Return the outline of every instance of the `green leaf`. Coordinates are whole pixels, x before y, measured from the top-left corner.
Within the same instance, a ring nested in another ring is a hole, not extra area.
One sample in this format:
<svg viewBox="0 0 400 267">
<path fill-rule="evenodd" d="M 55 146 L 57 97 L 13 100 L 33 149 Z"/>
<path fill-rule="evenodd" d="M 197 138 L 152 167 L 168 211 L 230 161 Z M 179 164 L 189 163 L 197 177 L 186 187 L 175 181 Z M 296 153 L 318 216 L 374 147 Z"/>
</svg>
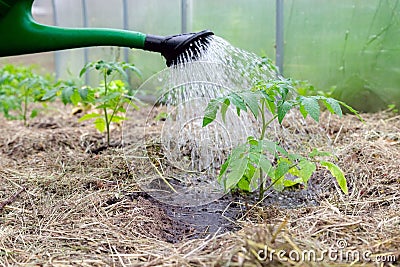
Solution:
<svg viewBox="0 0 400 267">
<path fill-rule="evenodd" d="M 78 91 L 79 90 L 73 90 L 73 92 L 71 96 L 70 95 L 70 99 L 72 103 L 74 106 L 78 105 L 81 100 L 81 97 Z"/>
<path fill-rule="evenodd" d="M 242 190 L 247 192 L 251 191 L 251 187 L 250 184 L 253 178 L 257 173 L 257 169 L 250 163 L 248 163 L 247 166 L 246 170 L 244 174 L 237 184 L 237 187 Z"/>
<path fill-rule="evenodd" d="M 104 119 L 100 117 L 98 118 L 94 121 L 95 127 L 100 132 L 102 133 L 103 132 L 106 130 L 106 123 Z"/>
<path fill-rule="evenodd" d="M 38 114 L 38 110 L 36 109 L 34 109 L 31 111 L 30 118 L 35 118 Z"/>
<path fill-rule="evenodd" d="M 53 88 L 55 89 L 50 90 L 45 93 L 41 99 L 42 101 L 46 101 L 51 99 L 55 97 L 55 95 L 56 97 L 59 90 L 58 88 Z"/>
<path fill-rule="evenodd" d="M 105 109 L 113 109 L 113 107 L 112 103 L 106 102 L 104 103 L 103 103 L 99 105 L 95 106 L 95 109 L 102 109 L 100 110 Z"/>
<path fill-rule="evenodd" d="M 219 175 L 219 182 L 221 178 L 224 175 L 228 168 L 231 158 L 229 156 L 228 159 L 221 165 L 221 169 Z"/>
<path fill-rule="evenodd" d="M 300 168 L 299 171 L 299 176 L 304 184 L 305 185 L 307 185 L 308 181 L 316 169 L 316 167 L 315 163 L 312 162 L 307 160 L 303 160 L 299 162 L 298 167 Z"/>
<path fill-rule="evenodd" d="M 227 97 L 223 102 L 221 106 L 221 112 L 222 120 L 225 124 L 226 122 L 226 113 L 228 109 L 230 104 L 230 101 Z"/>
<path fill-rule="evenodd" d="M 363 118 L 359 115 L 358 111 L 353 108 L 345 103 L 341 101 L 339 101 L 340 105 L 344 106 L 345 107 L 357 117 L 360 121 L 364 122 Z"/>
<path fill-rule="evenodd" d="M 102 117 L 102 115 L 97 113 L 88 113 L 90 114 L 86 114 L 79 119 L 80 122 L 87 120 L 93 119 L 96 118 Z"/>
<path fill-rule="evenodd" d="M 250 146 L 249 152 L 248 154 L 250 162 L 256 166 L 259 166 L 260 161 L 260 157 L 263 155 L 263 151 L 262 142 L 260 142 L 252 137 L 248 137 L 248 142 Z"/>
<path fill-rule="evenodd" d="M 238 115 L 240 115 L 240 110 L 247 111 L 247 108 L 245 103 L 243 99 L 236 93 L 231 93 L 228 97 L 230 101 L 239 111 L 238 110 Z"/>
<path fill-rule="evenodd" d="M 132 101 L 125 101 L 123 102 L 128 103 L 128 105 L 132 107 L 136 110 L 139 110 L 140 109 L 139 106 Z M 140 101 L 139 99 L 138 101 Z"/>
<path fill-rule="evenodd" d="M 275 143 L 275 142 L 267 140 L 261 140 L 263 149 L 270 152 L 271 154 L 276 155 L 278 151 L 281 155 L 288 156 L 289 156 L 288 152 L 283 148 Z"/>
<path fill-rule="evenodd" d="M 298 169 L 295 165 L 295 167 L 291 168 L 288 172 L 294 176 L 299 177 L 300 177 L 300 172 L 299 167 Z"/>
<path fill-rule="evenodd" d="M 300 105 L 304 107 L 304 109 L 314 120 L 318 122 L 319 121 L 320 111 L 320 107 L 318 102 L 319 101 L 312 97 L 301 97 L 300 100 Z"/>
<path fill-rule="evenodd" d="M 279 179 L 285 175 L 289 171 L 290 167 L 289 163 L 285 160 L 281 159 L 278 164 L 275 170 L 275 179 Z"/>
<path fill-rule="evenodd" d="M 84 73 L 85 74 L 88 70 L 88 69 L 92 67 L 92 63 L 89 63 L 85 65 L 81 70 L 79 74 L 79 77 L 82 77 Z"/>
<path fill-rule="evenodd" d="M 114 69 L 119 73 L 125 78 L 127 78 L 127 75 L 123 68 L 123 67 L 118 64 L 113 64 L 113 69 Z"/>
<path fill-rule="evenodd" d="M 316 157 L 323 157 L 332 156 L 332 153 L 324 151 L 319 151 L 318 149 L 314 148 L 313 149 L 309 154 L 309 157 L 313 158 Z"/>
<path fill-rule="evenodd" d="M 288 187 L 289 187 L 299 184 L 301 181 L 297 179 L 293 180 L 285 179 L 284 181 L 283 179 L 283 184 L 285 188 Z"/>
<path fill-rule="evenodd" d="M 304 118 L 306 118 L 308 114 L 308 113 L 305 108 L 304 106 L 300 105 L 299 110 L 303 117 Z"/>
<path fill-rule="evenodd" d="M 241 92 L 240 95 L 244 102 L 250 110 L 255 117 L 256 118 L 258 117 L 259 109 L 259 103 L 260 95 L 258 92 L 244 91 L 246 92 Z"/>
<path fill-rule="evenodd" d="M 110 93 L 106 95 L 104 95 L 98 99 L 98 102 L 109 102 L 114 100 L 118 100 L 121 96 L 121 93 L 119 92 L 114 92 Z"/>
<path fill-rule="evenodd" d="M 288 112 L 293 106 L 292 104 L 286 101 L 285 101 L 280 105 L 278 107 L 278 122 L 281 124 L 284 118 Z"/>
<path fill-rule="evenodd" d="M 277 111 L 276 112 L 275 98 L 267 93 L 268 92 L 262 91 L 261 92 L 261 101 L 264 101 L 266 104 L 266 106 L 271 113 L 271 114 L 275 115 Z"/>
<path fill-rule="evenodd" d="M 169 114 L 166 112 L 161 112 L 153 119 L 156 121 L 164 120 L 164 119 L 168 118 Z"/>
<path fill-rule="evenodd" d="M 116 113 L 118 112 L 122 113 L 126 113 L 126 110 L 122 105 L 120 106 L 119 107 L 115 109 Z"/>
<path fill-rule="evenodd" d="M 71 103 L 71 97 L 74 92 L 74 88 L 72 87 L 65 87 L 62 91 L 61 95 L 61 99 L 64 105 L 65 105 L 69 103 Z"/>
<path fill-rule="evenodd" d="M 342 110 L 340 105 L 338 101 L 332 98 L 327 98 L 323 101 L 328 110 L 333 114 L 337 114 L 340 117 L 342 117 Z"/>
<path fill-rule="evenodd" d="M 133 72 L 137 74 L 138 77 L 142 77 L 142 75 L 141 71 L 132 64 L 127 64 L 127 68 Z"/>
<path fill-rule="evenodd" d="M 348 194 L 347 182 L 343 172 L 337 165 L 331 162 L 323 161 L 321 161 L 320 164 L 329 170 L 331 173 L 336 179 L 341 190 L 346 194 Z"/>
<path fill-rule="evenodd" d="M 225 190 L 227 191 L 231 189 L 238 184 L 238 183 L 243 176 L 247 168 L 248 161 L 249 161 L 248 157 L 243 157 L 231 162 L 230 166 L 232 166 L 231 171 L 226 175 L 225 186 Z"/>
<path fill-rule="evenodd" d="M 82 88 L 80 88 L 79 87 L 78 92 L 82 100 L 87 100 L 89 92 L 89 89 L 86 87 Z"/>
<path fill-rule="evenodd" d="M 208 104 L 204 112 L 202 127 L 204 127 L 206 126 L 215 120 L 217 112 L 219 108 L 220 103 L 218 100 L 214 99 L 212 99 Z"/>
<path fill-rule="evenodd" d="M 272 165 L 268 159 L 267 159 L 265 155 L 261 155 L 259 163 L 259 166 L 262 170 L 264 172 L 270 176 L 271 176 L 271 171 L 273 171 L 273 169 Z"/>
<path fill-rule="evenodd" d="M 118 123 L 122 121 L 127 120 L 126 118 L 122 116 L 118 116 L 114 115 L 111 120 L 111 122 L 113 122 Z"/>
<path fill-rule="evenodd" d="M 243 144 L 238 146 L 233 149 L 230 155 L 231 161 L 234 161 L 241 158 L 246 154 L 247 154 L 248 147 L 247 144 Z"/>
<path fill-rule="evenodd" d="M 250 184 L 251 180 L 249 180 L 249 177 L 245 176 L 243 176 L 242 179 L 239 180 L 237 184 L 237 187 L 242 190 L 246 192 L 250 192 L 251 191 L 251 187 Z"/>
</svg>

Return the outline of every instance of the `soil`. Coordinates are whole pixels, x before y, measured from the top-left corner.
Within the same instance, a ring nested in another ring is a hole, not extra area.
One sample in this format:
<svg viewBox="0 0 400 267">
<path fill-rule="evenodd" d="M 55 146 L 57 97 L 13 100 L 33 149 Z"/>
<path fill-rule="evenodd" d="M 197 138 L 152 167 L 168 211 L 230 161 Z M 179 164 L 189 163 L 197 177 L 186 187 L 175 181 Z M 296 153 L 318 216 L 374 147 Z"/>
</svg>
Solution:
<svg viewBox="0 0 400 267">
<path fill-rule="evenodd" d="M 139 157 L 135 166 L 137 172 L 129 170 L 124 155 L 124 145 L 142 146 L 146 141 L 143 131 L 149 117 L 154 117 L 158 111 L 144 106 L 136 115 L 129 145 L 121 141 L 121 126 L 116 126 L 112 129 L 113 145 L 109 147 L 104 146 L 104 135 L 95 131 L 90 122 L 78 123 L 79 115 L 55 102 L 49 109 L 36 118 L 26 128 L 21 121 L 10 121 L 0 118 L 0 231 L 0 265 L 57 266 L 73 265 L 82 266 L 156 266 L 164 265 L 195 266 L 254 264 L 260 266 L 265 264 L 249 252 L 267 244 L 274 248 L 282 246 L 321 250 L 334 245 L 338 238 L 345 238 L 354 248 L 371 250 L 376 255 L 387 253 L 397 257 L 386 264 L 398 265 L 400 241 L 400 196 L 398 167 L 400 163 L 400 117 L 390 112 L 363 115 L 365 122 L 360 122 L 353 116 L 347 115 L 341 120 L 324 113 L 319 126 L 309 125 L 307 136 L 319 135 L 322 130 L 333 143 L 339 164 L 346 172 L 350 192 L 347 197 L 341 193 L 330 175 L 325 170 L 318 170 L 306 188 L 294 188 L 281 192 L 269 190 L 263 202 L 257 202 L 257 195 L 229 194 L 208 204 L 194 207 L 182 207 L 161 202 L 142 191 L 137 182 L 138 174 L 143 175 L 147 167 Z M 277 264 L 290 266 L 288 262 L 275 260 Z M 321 149 L 327 148 L 327 143 L 320 142 Z M 158 133 L 155 124 L 150 133 Z"/>
</svg>

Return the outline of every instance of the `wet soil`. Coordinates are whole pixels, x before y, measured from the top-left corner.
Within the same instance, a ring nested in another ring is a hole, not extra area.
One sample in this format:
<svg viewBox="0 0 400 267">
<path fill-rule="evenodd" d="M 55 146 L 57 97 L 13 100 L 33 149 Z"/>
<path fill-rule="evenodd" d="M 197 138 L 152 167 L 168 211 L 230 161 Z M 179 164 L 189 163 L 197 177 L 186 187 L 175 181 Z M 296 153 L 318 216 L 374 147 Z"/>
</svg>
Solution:
<svg viewBox="0 0 400 267">
<path fill-rule="evenodd" d="M 202 206 L 196 207 L 179 207 L 160 202 L 144 192 L 135 192 L 127 195 L 128 198 L 133 201 L 141 199 L 144 199 L 150 203 L 154 207 L 158 209 L 158 213 L 162 213 L 164 218 L 162 218 L 172 222 L 174 227 L 166 230 L 172 235 L 166 240 L 173 243 L 178 242 L 184 238 L 194 239 L 195 238 L 205 238 L 211 235 L 219 234 L 231 231 L 238 230 L 239 228 L 235 221 L 243 215 L 243 212 L 237 204 L 233 203 L 231 198 L 226 196 L 218 200 Z"/>
<path fill-rule="evenodd" d="M 191 239 L 196 238 L 205 238 L 210 236 L 240 229 L 237 220 L 245 218 L 248 211 L 259 202 L 258 197 L 256 193 L 246 195 L 235 193 L 226 195 L 219 199 L 205 205 L 194 207 L 181 207 L 164 203 L 157 200 L 145 192 L 136 192 L 125 195 L 131 200 L 145 199 L 154 207 L 158 209 L 158 212 L 163 214 L 163 218 L 173 222 L 173 227 L 165 230 L 169 233 L 167 241 L 173 243 L 181 241 L 183 237 Z M 311 186 L 306 189 L 294 189 L 281 192 L 270 190 L 265 193 L 262 207 L 274 209 L 292 209 L 296 208 L 318 206 L 319 204 L 319 198 L 313 186 Z"/>
</svg>

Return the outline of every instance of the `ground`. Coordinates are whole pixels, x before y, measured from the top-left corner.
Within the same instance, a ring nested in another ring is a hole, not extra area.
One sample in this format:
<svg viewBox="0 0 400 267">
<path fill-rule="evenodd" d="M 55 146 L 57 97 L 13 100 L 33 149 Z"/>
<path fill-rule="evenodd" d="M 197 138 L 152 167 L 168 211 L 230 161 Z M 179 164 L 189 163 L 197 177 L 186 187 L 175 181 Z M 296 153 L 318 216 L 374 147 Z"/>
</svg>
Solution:
<svg viewBox="0 0 400 267">
<path fill-rule="evenodd" d="M 364 123 L 350 114 L 341 119 L 324 113 L 319 126 L 307 130 L 311 132 L 316 129 L 327 134 L 334 146 L 340 167 L 345 171 L 349 186 L 349 195 L 342 194 L 327 173 L 321 169 L 313 178 L 313 186 L 303 191 L 296 190 L 282 193 L 270 192 L 264 202 L 259 203 L 241 196 L 229 195 L 207 206 L 191 208 L 173 207 L 160 203 L 141 190 L 136 181 L 135 173 L 129 171 L 121 147 L 117 145 L 107 149 L 102 148 L 103 136 L 95 131 L 89 122 L 80 124 L 68 108 L 60 108 L 58 103 L 31 122 L 26 128 L 22 122 L 0 119 L 0 265 L 9 266 L 191 266 L 347 266 L 351 263 L 355 266 L 400 266 L 400 174 L 400 116 L 389 111 L 373 114 L 363 114 Z M 134 118 L 138 133 L 142 130 L 151 109 L 143 107 Z M 113 131 L 117 144 L 120 137 L 120 129 L 116 126 Z M 316 189 L 308 202 L 309 191 Z M 315 252 L 317 258 L 312 258 L 311 252 Z"/>
</svg>

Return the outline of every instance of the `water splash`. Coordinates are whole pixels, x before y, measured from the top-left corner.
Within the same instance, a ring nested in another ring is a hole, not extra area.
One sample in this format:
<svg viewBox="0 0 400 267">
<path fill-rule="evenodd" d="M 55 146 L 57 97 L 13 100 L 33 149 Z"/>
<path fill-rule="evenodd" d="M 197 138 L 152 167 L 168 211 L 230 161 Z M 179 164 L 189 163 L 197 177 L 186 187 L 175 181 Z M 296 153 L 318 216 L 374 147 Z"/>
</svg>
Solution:
<svg viewBox="0 0 400 267">
<path fill-rule="evenodd" d="M 268 64 L 264 64 L 263 59 L 258 56 L 235 47 L 220 37 L 210 36 L 207 44 L 195 42 L 193 50 L 188 50 L 179 57 L 178 62 L 184 62 L 170 68 L 167 88 L 170 88 L 162 96 L 161 101 L 167 108 L 168 117 L 165 123 L 162 138 L 165 154 L 173 165 L 189 171 L 205 172 L 209 174 L 216 174 L 220 166 L 226 158 L 232 147 L 244 142 L 248 136 L 256 136 L 258 129 L 253 118 L 249 114 L 243 113 L 239 116 L 235 115 L 236 111 L 233 107 L 227 112 L 226 121 L 223 123 L 219 114 L 214 122 L 206 127 L 202 127 L 202 117 L 209 100 L 225 96 L 232 92 L 248 90 L 259 80 L 278 79 L 277 71 Z M 193 54 L 200 54 L 200 49 L 202 57 L 193 60 Z"/>
</svg>

